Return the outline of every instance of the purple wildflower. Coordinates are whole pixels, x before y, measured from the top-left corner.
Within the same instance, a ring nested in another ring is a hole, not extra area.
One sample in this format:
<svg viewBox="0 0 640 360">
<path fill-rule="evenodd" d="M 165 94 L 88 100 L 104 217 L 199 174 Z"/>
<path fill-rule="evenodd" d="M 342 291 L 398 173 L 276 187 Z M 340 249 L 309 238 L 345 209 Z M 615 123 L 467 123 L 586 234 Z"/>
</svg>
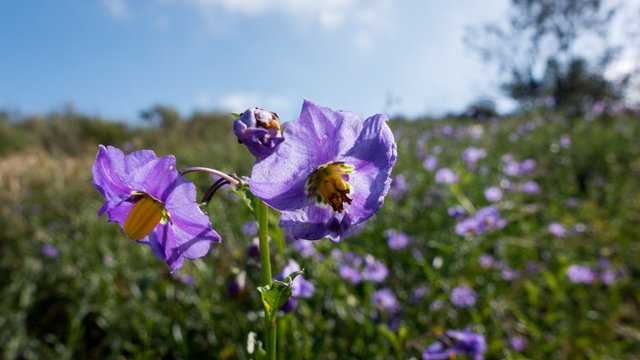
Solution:
<svg viewBox="0 0 640 360">
<path fill-rule="evenodd" d="M 562 148 L 570 148 L 572 143 L 571 140 L 571 139 L 568 135 L 564 134 L 566 135 L 562 135 L 559 140 L 559 143 Z"/>
<path fill-rule="evenodd" d="M 466 215 L 467 213 L 464 207 L 459 205 L 451 207 L 450 206 L 447 210 L 448 215 L 455 219 L 460 219 Z"/>
<path fill-rule="evenodd" d="M 444 333 L 438 336 L 438 341 L 430 345 L 423 350 L 422 355 L 423 360 L 444 360 L 453 358 L 458 354 L 463 354 L 468 356 L 475 360 L 483 360 L 486 349 L 486 342 L 484 336 L 467 330 L 460 331 L 458 330 L 446 330 Z"/>
<path fill-rule="evenodd" d="M 568 267 L 566 272 L 568 277 L 570 281 L 574 283 L 585 284 L 591 284 L 595 279 L 596 275 L 594 271 L 589 267 L 585 265 L 574 264 Z"/>
<path fill-rule="evenodd" d="M 528 342 L 526 338 L 522 336 L 518 335 L 514 335 L 509 339 L 509 343 L 512 349 L 517 352 L 521 352 L 522 351 L 528 346 Z"/>
<path fill-rule="evenodd" d="M 548 229 L 549 233 L 550 233 L 556 237 L 561 238 L 563 238 L 566 234 L 566 228 L 562 225 L 556 222 L 552 222 L 552 223 L 548 225 Z"/>
<path fill-rule="evenodd" d="M 495 229 L 500 229 L 506 226 L 506 220 L 500 217 L 498 209 L 493 206 L 489 206 L 478 210 L 475 215 L 460 222 L 455 226 L 455 232 L 461 236 L 482 234 Z"/>
<path fill-rule="evenodd" d="M 118 149 L 111 146 L 105 147 L 101 144 L 93 168 L 93 184 L 107 200 L 98 214 L 108 213 L 109 222 L 115 222 L 121 225 L 125 234 L 131 239 L 150 246 L 155 256 L 165 261 L 172 272 L 181 267 L 184 258 L 195 259 L 208 254 L 210 242 L 221 242 L 220 236 L 212 229 L 210 220 L 199 208 L 196 201 L 196 192 L 194 184 L 180 176 L 176 169 L 175 158 L 171 155 L 159 158 L 150 150 L 137 151 L 126 156 Z"/>
<path fill-rule="evenodd" d="M 486 199 L 490 202 L 498 202 L 502 199 L 503 195 L 503 191 L 498 187 L 494 186 L 487 188 L 484 191 L 484 195 Z"/>
<path fill-rule="evenodd" d="M 468 147 L 463 151 L 462 156 L 463 160 L 466 162 L 468 167 L 473 168 L 479 160 L 485 157 L 486 157 L 486 150 L 485 150 L 481 148 L 472 147 Z"/>
<path fill-rule="evenodd" d="M 435 300 L 430 304 L 429 309 L 431 311 L 436 311 L 442 309 L 445 305 L 444 301 L 440 300 Z"/>
<path fill-rule="evenodd" d="M 375 308 L 382 310 L 392 313 L 396 313 L 400 311 L 400 304 L 393 292 L 390 288 L 384 288 L 374 292 L 372 296 L 372 302 Z"/>
<path fill-rule="evenodd" d="M 361 282 L 361 276 L 360 271 L 355 268 L 352 266 L 345 264 L 341 264 L 338 271 L 341 278 L 354 285 L 357 284 Z"/>
<path fill-rule="evenodd" d="M 55 258 L 59 257 L 59 253 L 56 247 L 50 244 L 46 244 L 42 246 L 41 250 L 41 254 L 46 257 Z"/>
<path fill-rule="evenodd" d="M 387 117 L 381 114 L 374 115 L 362 122 L 356 114 L 344 111 L 336 111 L 319 106 L 305 99 L 298 121 L 284 123 L 284 136 L 286 140 L 279 145 L 274 153 L 254 165 L 249 183 L 252 192 L 270 206 L 281 211 L 281 224 L 294 239 L 318 240 L 326 236 L 335 241 L 339 241 L 350 233 L 353 227 L 364 222 L 381 207 L 391 182 L 389 176 L 397 158 L 395 141 L 387 123 Z"/>
<path fill-rule="evenodd" d="M 516 280 L 520 277 L 520 273 L 519 272 L 508 267 L 505 267 L 501 269 L 501 278 L 506 281 L 512 281 Z"/>
<path fill-rule="evenodd" d="M 520 173 L 521 175 L 525 175 L 530 173 L 534 171 L 537 165 L 537 162 L 533 159 L 526 159 L 521 163 L 520 164 Z"/>
<path fill-rule="evenodd" d="M 247 256 L 250 258 L 255 258 L 259 257 L 260 253 L 259 244 L 259 238 L 257 237 L 253 237 L 251 241 L 247 247 Z"/>
<path fill-rule="evenodd" d="M 297 298 L 310 298 L 314 294 L 315 290 L 315 286 L 304 278 L 303 275 L 299 275 L 293 279 L 292 288 L 293 292 L 292 297 Z M 282 270 L 280 278 L 283 279 L 293 273 L 301 270 L 299 264 L 293 260 L 289 260 L 286 266 Z"/>
<path fill-rule="evenodd" d="M 435 182 L 441 184 L 453 184 L 458 182 L 459 181 L 459 177 L 457 173 L 453 170 L 449 168 L 441 168 L 436 172 L 435 177 Z"/>
<path fill-rule="evenodd" d="M 399 174 L 392 180 L 390 192 L 395 201 L 402 199 L 409 190 L 409 186 L 406 180 L 406 178 L 403 174 Z"/>
<path fill-rule="evenodd" d="M 365 260 L 364 268 L 362 271 L 362 278 L 369 281 L 376 283 L 383 282 L 386 278 L 388 274 L 388 268 L 381 262 L 377 260 L 371 255 L 366 255 Z"/>
<path fill-rule="evenodd" d="M 467 286 L 460 286 L 453 289 L 450 296 L 450 300 L 454 306 L 462 308 L 466 307 L 470 307 L 474 305 L 476 301 L 476 292 L 471 288 Z"/>
<path fill-rule="evenodd" d="M 428 171 L 433 171 L 437 168 L 438 162 L 438 158 L 434 155 L 427 155 L 424 160 L 423 163 L 423 168 Z"/>
<path fill-rule="evenodd" d="M 292 242 L 292 246 L 296 252 L 304 257 L 310 257 L 317 254 L 317 251 L 314 243 L 312 242 L 301 240 L 295 240 Z"/>
<path fill-rule="evenodd" d="M 250 152 L 259 159 L 263 159 L 274 152 L 276 148 L 284 139 L 281 132 L 279 121 L 277 114 L 257 108 L 247 109 L 234 123 L 234 133 L 238 138 L 238 142 L 245 144 Z"/>
<path fill-rule="evenodd" d="M 495 260 L 493 256 L 485 254 L 486 255 L 481 255 L 479 259 L 479 263 L 482 268 L 487 269 L 492 268 L 494 265 Z"/>
<path fill-rule="evenodd" d="M 384 232 L 388 240 L 388 244 L 390 249 L 396 250 L 404 248 L 408 245 L 410 240 L 408 235 L 404 233 L 395 231 L 397 230 L 391 229 Z"/>
<path fill-rule="evenodd" d="M 521 191 L 526 194 L 536 194 L 540 192 L 541 190 L 540 185 L 535 181 L 531 180 L 524 183 L 521 187 Z"/>
<path fill-rule="evenodd" d="M 243 234 L 250 236 L 256 236 L 258 233 L 258 223 L 255 221 L 249 221 L 242 226 L 242 230 Z"/>
</svg>

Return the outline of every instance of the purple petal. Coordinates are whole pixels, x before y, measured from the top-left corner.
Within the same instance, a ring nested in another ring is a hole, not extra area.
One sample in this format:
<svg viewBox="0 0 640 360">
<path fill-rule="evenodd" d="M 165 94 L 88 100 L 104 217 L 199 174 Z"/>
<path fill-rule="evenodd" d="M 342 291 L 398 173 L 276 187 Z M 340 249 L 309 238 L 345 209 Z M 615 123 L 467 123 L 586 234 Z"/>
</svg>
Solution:
<svg viewBox="0 0 640 360">
<path fill-rule="evenodd" d="M 295 239 L 316 240 L 328 237 L 333 241 L 340 241 L 344 236 L 348 234 L 349 229 L 352 225 L 352 219 L 343 213 L 334 212 L 328 205 L 316 205 L 314 204 L 297 211 L 285 211 L 281 212 L 281 220 L 279 225 L 286 229 L 288 235 Z"/>
<path fill-rule="evenodd" d="M 180 177 L 176 181 L 176 185 L 170 194 L 165 205 L 169 213 L 170 218 L 173 224 L 173 233 L 180 239 L 178 242 L 181 252 L 185 257 L 193 259 L 205 255 L 208 251 L 210 242 L 220 242 L 221 238 L 212 228 L 208 216 L 203 213 L 196 202 L 196 193 L 195 186 L 192 182 Z"/>
<path fill-rule="evenodd" d="M 134 190 L 143 192 L 165 203 L 172 190 L 178 174 L 176 167 L 175 157 L 170 155 L 155 159 L 150 160 L 144 163 L 137 161 L 146 154 L 137 154 L 141 152 L 136 152 L 128 156 L 131 157 L 136 155 L 136 158 L 128 159 L 127 166 L 129 172 L 128 180 Z M 137 167 L 129 167 L 129 165 L 136 163 Z M 195 194 L 193 198 L 195 202 Z"/>
<path fill-rule="evenodd" d="M 152 251 L 156 257 L 166 262 L 172 272 L 179 268 L 181 268 L 184 260 L 180 253 L 176 242 L 176 238 L 171 230 L 172 226 L 167 222 L 156 227 L 156 229 L 149 234 L 147 238 L 147 242 L 141 240 L 141 242 L 146 243 L 151 247 Z"/>
<path fill-rule="evenodd" d="M 391 183 L 390 174 L 397 158 L 397 151 L 393 135 L 386 123 L 387 117 L 381 114 L 377 114 L 367 119 L 354 147 L 347 153 L 344 159 L 345 163 L 355 166 L 354 172 L 350 176 L 349 183 L 352 189 L 351 193 L 353 200 L 352 205 L 347 207 L 347 211 L 355 224 L 362 222 L 372 216 L 382 205 Z"/>
<path fill-rule="evenodd" d="M 131 194 L 132 190 L 124 180 L 125 176 L 124 163 L 124 154 L 117 148 L 111 146 L 105 147 L 100 144 L 98 153 L 92 169 L 93 173 L 93 184 L 106 199 L 104 206 L 99 210 L 99 215 L 111 210 L 119 204 L 124 199 L 128 198 Z"/>
</svg>

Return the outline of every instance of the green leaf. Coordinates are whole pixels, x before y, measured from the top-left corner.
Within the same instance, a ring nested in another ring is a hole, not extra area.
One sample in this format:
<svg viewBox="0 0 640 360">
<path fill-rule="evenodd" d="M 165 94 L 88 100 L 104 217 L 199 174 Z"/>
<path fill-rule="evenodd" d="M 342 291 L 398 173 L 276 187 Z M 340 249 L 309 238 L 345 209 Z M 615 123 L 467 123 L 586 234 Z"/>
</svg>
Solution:
<svg viewBox="0 0 640 360">
<path fill-rule="evenodd" d="M 242 114 L 240 113 L 230 113 L 233 117 L 237 119 L 241 117 Z"/>
<path fill-rule="evenodd" d="M 278 309 L 284 305 L 292 296 L 292 282 L 295 277 L 303 273 L 303 270 L 292 273 L 282 281 L 274 280 L 270 286 L 258 287 L 265 312 L 268 319 L 273 320 L 277 314 Z"/>
</svg>

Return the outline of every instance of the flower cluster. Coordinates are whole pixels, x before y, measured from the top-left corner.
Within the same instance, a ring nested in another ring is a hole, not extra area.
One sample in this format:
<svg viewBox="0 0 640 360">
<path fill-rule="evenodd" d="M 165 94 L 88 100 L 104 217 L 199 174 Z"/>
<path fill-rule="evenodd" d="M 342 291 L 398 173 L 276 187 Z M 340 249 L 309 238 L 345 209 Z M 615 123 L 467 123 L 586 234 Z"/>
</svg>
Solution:
<svg viewBox="0 0 640 360">
<path fill-rule="evenodd" d="M 332 252 L 333 258 L 338 262 L 338 272 L 340 277 L 352 284 L 357 284 L 363 281 L 367 281 L 375 283 L 380 283 L 384 281 L 388 274 L 388 269 L 386 265 L 375 259 L 372 255 L 368 255 L 361 257 L 351 252 L 344 254 L 337 249 Z"/>
<path fill-rule="evenodd" d="M 479 209 L 474 216 L 469 217 L 456 224 L 455 229 L 456 234 L 462 236 L 482 234 L 493 230 L 500 229 L 506 226 L 506 220 L 501 217 L 498 209 L 492 205 L 484 208 Z"/>
<path fill-rule="evenodd" d="M 487 347 L 485 339 L 483 335 L 472 332 L 468 330 L 446 330 L 444 333 L 437 336 L 438 341 L 430 345 L 423 350 L 422 355 L 423 360 L 430 360 L 451 359 L 456 357 L 456 355 L 465 355 L 475 360 L 482 360 Z"/>
</svg>

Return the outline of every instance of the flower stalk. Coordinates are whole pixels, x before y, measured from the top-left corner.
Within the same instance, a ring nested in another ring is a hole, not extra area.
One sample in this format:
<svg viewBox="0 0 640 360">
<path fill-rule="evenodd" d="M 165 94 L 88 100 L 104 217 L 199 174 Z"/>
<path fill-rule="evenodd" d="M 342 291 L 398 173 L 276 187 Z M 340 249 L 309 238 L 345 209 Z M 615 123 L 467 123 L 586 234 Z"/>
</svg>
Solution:
<svg viewBox="0 0 640 360">
<path fill-rule="evenodd" d="M 258 200 L 256 209 L 259 228 L 259 240 L 261 271 L 261 280 L 263 286 L 270 286 L 272 283 L 272 277 L 268 229 L 268 208 L 264 202 L 260 200 Z M 265 343 L 268 359 L 272 360 L 276 360 L 276 340 L 277 336 L 276 325 L 276 318 L 268 316 L 265 308 Z"/>
</svg>

